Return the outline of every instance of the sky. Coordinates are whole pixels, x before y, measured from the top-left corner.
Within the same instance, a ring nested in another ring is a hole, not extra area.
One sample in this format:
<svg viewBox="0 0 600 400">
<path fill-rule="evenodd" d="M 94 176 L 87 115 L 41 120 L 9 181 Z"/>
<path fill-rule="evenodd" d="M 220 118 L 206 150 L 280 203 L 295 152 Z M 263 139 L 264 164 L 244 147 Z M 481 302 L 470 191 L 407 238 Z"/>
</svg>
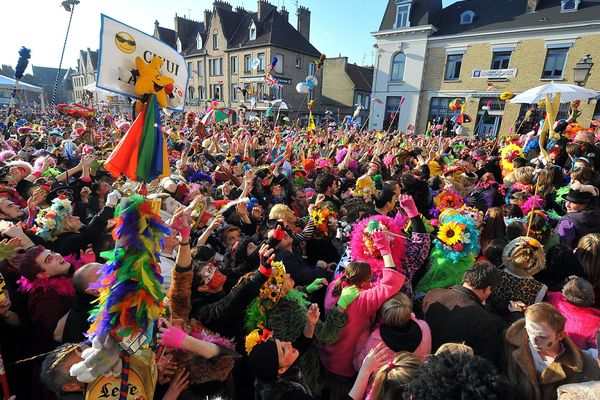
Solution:
<svg viewBox="0 0 600 400">
<path fill-rule="evenodd" d="M 342 55 L 349 57 L 349 61 L 361 65 L 373 65 L 374 38 L 370 34 L 378 29 L 388 0 L 270 0 L 271 4 L 278 6 L 285 5 L 290 13 L 290 24 L 296 26 L 295 3 L 311 9 L 311 43 L 323 53 L 331 57 Z M 63 68 L 76 67 L 79 51 L 88 47 L 96 51 L 99 45 L 100 17 L 102 13 L 152 35 L 156 19 L 160 25 L 172 29 L 175 14 L 202 21 L 204 9 L 212 9 L 213 0 L 82 0 L 75 9 L 62 65 Z M 31 58 L 27 72 L 31 74 L 31 65 L 50 67 L 58 67 L 70 14 L 61 5 L 62 0 L 18 0 L 14 1 L 2 1 L 3 15 L 12 17 L 4 19 L 0 26 L 0 64 L 16 65 L 19 50 L 22 45 L 31 49 Z M 257 1 L 249 0 L 228 0 L 233 7 L 242 6 L 249 10 L 256 11 Z M 445 7 L 457 0 L 444 0 Z"/>
</svg>

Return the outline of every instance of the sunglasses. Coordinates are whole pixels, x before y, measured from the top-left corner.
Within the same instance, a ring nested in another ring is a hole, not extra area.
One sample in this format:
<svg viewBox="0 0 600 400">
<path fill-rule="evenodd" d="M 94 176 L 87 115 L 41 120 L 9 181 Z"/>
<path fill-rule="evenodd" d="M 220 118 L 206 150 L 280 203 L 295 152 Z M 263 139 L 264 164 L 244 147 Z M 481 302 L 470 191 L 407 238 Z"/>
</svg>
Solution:
<svg viewBox="0 0 600 400">
<path fill-rule="evenodd" d="M 136 44 L 137 43 L 133 40 L 130 40 L 126 39 L 120 35 L 117 35 L 115 39 L 121 43 L 126 43 L 132 46 L 135 46 Z"/>
<path fill-rule="evenodd" d="M 59 189 L 55 192 L 59 195 L 73 195 L 74 193 L 75 192 L 71 189 Z"/>
</svg>

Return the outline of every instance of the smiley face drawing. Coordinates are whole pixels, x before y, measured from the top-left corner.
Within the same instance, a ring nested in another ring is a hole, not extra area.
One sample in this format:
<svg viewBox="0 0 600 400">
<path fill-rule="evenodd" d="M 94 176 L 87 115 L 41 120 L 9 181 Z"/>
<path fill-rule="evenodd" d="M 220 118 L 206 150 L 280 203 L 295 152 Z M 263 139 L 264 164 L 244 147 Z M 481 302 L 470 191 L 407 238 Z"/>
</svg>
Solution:
<svg viewBox="0 0 600 400">
<path fill-rule="evenodd" d="M 136 47 L 136 43 L 135 40 L 129 33 L 121 31 L 115 35 L 115 43 L 118 49 L 127 54 L 130 54 L 134 52 Z"/>
</svg>

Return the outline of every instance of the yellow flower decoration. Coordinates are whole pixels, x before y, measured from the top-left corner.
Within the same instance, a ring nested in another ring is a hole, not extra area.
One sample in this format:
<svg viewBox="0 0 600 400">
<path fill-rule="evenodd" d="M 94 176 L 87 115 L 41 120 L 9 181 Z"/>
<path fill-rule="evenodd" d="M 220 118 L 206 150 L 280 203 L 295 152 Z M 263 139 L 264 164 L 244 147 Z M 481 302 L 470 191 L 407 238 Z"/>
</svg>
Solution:
<svg viewBox="0 0 600 400">
<path fill-rule="evenodd" d="M 245 349 L 248 355 L 250 354 L 252 350 L 255 346 L 268 340 L 272 337 L 272 332 L 266 329 L 255 329 L 246 336 L 245 345 Z"/>
<path fill-rule="evenodd" d="M 441 241 L 450 246 L 457 243 L 461 240 L 461 236 L 464 228 L 460 228 L 462 227 L 454 221 L 450 221 L 441 225 L 438 233 L 438 237 Z"/>
<path fill-rule="evenodd" d="M 281 298 L 283 289 L 286 271 L 283 263 L 279 261 L 272 261 L 272 276 L 263 285 L 260 290 L 259 295 L 260 303 L 263 308 L 265 303 L 273 305 Z"/>
</svg>

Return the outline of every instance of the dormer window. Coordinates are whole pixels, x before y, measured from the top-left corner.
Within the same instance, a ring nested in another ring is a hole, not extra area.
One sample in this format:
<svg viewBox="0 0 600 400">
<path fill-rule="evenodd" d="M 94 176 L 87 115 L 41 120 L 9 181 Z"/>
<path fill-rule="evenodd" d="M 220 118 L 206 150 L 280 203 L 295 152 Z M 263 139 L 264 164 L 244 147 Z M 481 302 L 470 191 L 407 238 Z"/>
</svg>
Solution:
<svg viewBox="0 0 600 400">
<path fill-rule="evenodd" d="M 196 42 L 197 50 L 201 50 L 203 46 L 202 36 L 201 36 L 199 32 L 196 37 Z"/>
<path fill-rule="evenodd" d="M 249 40 L 256 40 L 256 35 L 257 31 L 255 23 L 253 21 L 250 26 L 249 29 Z"/>
<path fill-rule="evenodd" d="M 577 11 L 579 6 L 580 0 L 561 0 L 561 11 L 562 13 L 571 12 Z"/>
<path fill-rule="evenodd" d="M 177 38 L 176 44 L 177 52 L 181 53 L 182 51 L 182 44 L 179 38 Z"/>
<path fill-rule="evenodd" d="M 396 17 L 395 28 L 404 28 L 410 26 L 410 12 L 412 4 L 412 0 L 396 0 L 396 4 L 397 10 Z"/>
<path fill-rule="evenodd" d="M 469 10 L 464 12 L 460 15 L 460 25 L 463 25 L 472 24 L 474 20 L 476 14 L 473 11 Z"/>
</svg>

